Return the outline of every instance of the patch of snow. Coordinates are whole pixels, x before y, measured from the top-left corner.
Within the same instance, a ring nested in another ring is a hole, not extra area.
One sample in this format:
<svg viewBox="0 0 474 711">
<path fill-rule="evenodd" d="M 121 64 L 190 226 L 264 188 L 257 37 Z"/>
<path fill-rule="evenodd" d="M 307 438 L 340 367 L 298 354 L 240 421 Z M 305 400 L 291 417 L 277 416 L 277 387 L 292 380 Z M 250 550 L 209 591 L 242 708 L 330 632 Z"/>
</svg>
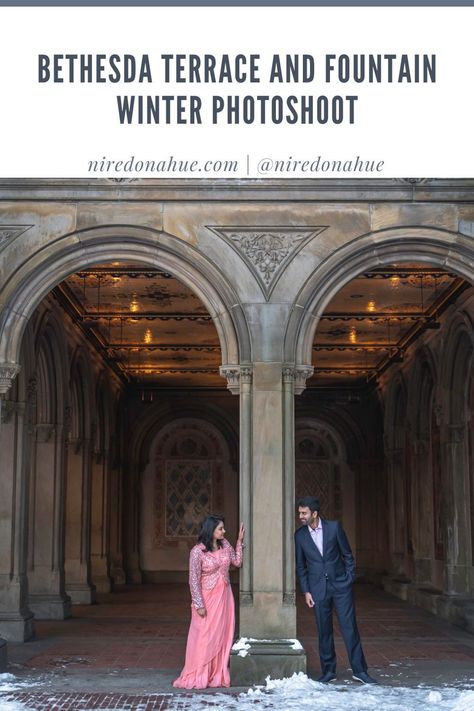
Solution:
<svg viewBox="0 0 474 711">
<path fill-rule="evenodd" d="M 326 711 L 398 711 L 474 711 L 474 692 L 452 687 L 411 688 L 386 686 L 381 684 L 377 686 L 363 686 L 350 683 L 344 683 L 328 686 L 309 679 L 306 675 L 300 672 L 287 679 L 275 679 L 267 678 L 265 686 L 252 688 L 236 697 L 218 692 L 211 695 L 195 694 L 187 700 L 186 708 L 192 711 L 203 711 L 211 706 L 222 711 L 315 711 L 315 706 Z M 168 701 L 168 711 L 182 709 L 182 700 L 175 698 Z"/>
<path fill-rule="evenodd" d="M 251 645 L 248 642 L 248 638 L 244 637 L 242 637 L 232 646 L 232 650 L 236 651 L 239 650 L 249 650 Z"/>
</svg>

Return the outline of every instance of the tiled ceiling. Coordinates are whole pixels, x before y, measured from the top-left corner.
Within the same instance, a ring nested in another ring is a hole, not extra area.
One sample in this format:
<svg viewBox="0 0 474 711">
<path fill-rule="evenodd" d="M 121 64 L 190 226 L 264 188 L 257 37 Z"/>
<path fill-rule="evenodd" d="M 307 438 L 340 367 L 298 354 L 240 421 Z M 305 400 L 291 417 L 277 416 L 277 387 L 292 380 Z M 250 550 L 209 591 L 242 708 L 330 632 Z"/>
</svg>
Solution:
<svg viewBox="0 0 474 711">
<path fill-rule="evenodd" d="M 211 318 L 197 296 L 170 274 L 156 269 L 146 269 L 136 265 L 114 262 L 72 274 L 55 291 L 58 300 L 83 330 L 86 336 L 125 380 L 159 388 L 224 388 L 226 383 L 219 375 L 221 356 L 218 336 Z M 392 362 L 401 360 L 407 346 L 427 328 L 437 328 L 439 313 L 467 286 L 463 280 L 448 272 L 414 264 L 395 264 L 380 270 L 374 270 L 361 275 L 342 288 L 329 305 L 320 321 L 313 347 L 313 364 L 316 372 L 307 384 L 311 387 L 360 387 L 373 379 Z"/>
<path fill-rule="evenodd" d="M 403 360 L 406 348 L 427 329 L 435 329 L 439 327 L 438 317 L 447 304 L 452 302 L 468 286 L 462 279 L 449 272 L 415 264 L 395 264 L 388 267 L 367 272 L 354 279 L 341 289 L 328 306 L 319 323 L 313 346 L 313 362 L 315 374 L 308 384 L 313 387 L 330 386 L 360 386 L 373 379 L 391 363 Z"/>
<path fill-rule="evenodd" d="M 225 387 L 225 382 L 219 375 L 221 356 L 218 336 L 212 320 L 199 299 L 191 290 L 169 274 L 162 271 L 115 262 L 71 275 L 59 288 L 61 300 L 107 359 L 127 380 L 142 383 L 152 383 L 160 387 Z"/>
</svg>

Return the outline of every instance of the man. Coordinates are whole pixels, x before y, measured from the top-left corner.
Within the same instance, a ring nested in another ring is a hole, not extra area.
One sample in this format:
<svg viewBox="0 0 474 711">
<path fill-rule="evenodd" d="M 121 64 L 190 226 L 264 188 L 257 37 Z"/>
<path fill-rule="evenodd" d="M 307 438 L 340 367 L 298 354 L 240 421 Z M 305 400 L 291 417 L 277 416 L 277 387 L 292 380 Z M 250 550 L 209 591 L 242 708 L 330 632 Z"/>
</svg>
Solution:
<svg viewBox="0 0 474 711">
<path fill-rule="evenodd" d="M 374 684 L 378 683 L 367 672 L 367 665 L 362 648 L 356 621 L 353 592 L 353 584 L 355 577 L 355 562 L 346 536 L 340 524 L 336 521 L 327 521 L 319 517 L 320 504 L 316 498 L 308 496 L 298 500 L 299 519 L 302 525 L 295 533 L 296 567 L 301 589 L 305 596 L 305 601 L 309 608 L 314 608 L 319 635 L 319 651 L 322 675 L 316 681 L 327 683 L 336 680 L 336 657 L 333 632 L 333 606 L 336 611 L 353 674 L 353 679 L 365 684 Z"/>
</svg>

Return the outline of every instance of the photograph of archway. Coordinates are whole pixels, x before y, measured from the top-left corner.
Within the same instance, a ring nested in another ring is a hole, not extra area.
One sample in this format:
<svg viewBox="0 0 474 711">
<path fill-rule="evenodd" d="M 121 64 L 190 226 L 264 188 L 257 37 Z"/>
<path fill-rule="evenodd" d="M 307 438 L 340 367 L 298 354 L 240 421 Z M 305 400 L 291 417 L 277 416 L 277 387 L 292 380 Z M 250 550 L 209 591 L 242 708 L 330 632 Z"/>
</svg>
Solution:
<svg viewBox="0 0 474 711">
<path fill-rule="evenodd" d="M 96 634 L 129 595 L 141 631 L 147 614 L 167 646 L 167 668 L 173 669 L 184 649 L 185 623 L 180 620 L 171 634 L 176 609 L 188 611 L 188 557 L 204 515 L 212 511 L 224 515 L 229 540 L 234 541 L 241 520 L 247 529 L 243 568 L 232 573 L 238 610 L 237 637 L 251 639 L 249 655 L 232 654 L 231 671 L 236 684 L 260 683 L 269 672 L 281 677 L 300 671 L 316 672 L 314 619 L 302 604 L 295 578 L 294 541 L 297 498 L 318 495 L 324 517 L 342 521 L 357 562 L 357 591 L 363 610 L 383 610 L 374 600 L 402 602 L 473 633 L 474 545 L 474 495 L 472 430 L 474 327 L 474 180 L 409 179 L 345 180 L 13 180 L 0 182 L 0 344 L 1 440 L 0 637 L 15 644 L 37 637 L 28 649 L 46 639 L 53 645 L 52 619 L 65 631 L 72 620 L 87 621 L 88 634 Z M 390 673 L 393 661 L 373 648 L 371 665 Z"/>
</svg>

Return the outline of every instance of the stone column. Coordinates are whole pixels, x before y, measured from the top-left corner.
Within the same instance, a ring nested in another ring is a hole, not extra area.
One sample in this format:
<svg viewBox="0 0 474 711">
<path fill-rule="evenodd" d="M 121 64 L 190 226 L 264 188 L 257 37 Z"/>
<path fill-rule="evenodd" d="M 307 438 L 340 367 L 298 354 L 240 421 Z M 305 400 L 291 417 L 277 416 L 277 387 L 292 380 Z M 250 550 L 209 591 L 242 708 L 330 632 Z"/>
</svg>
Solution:
<svg viewBox="0 0 474 711">
<path fill-rule="evenodd" d="M 427 433 L 419 433 L 413 444 L 414 457 L 413 478 L 413 488 L 414 524 L 413 529 L 415 581 L 417 585 L 430 585 L 432 577 L 432 565 L 434 557 L 433 524 L 433 502 L 432 479 L 430 453 L 429 455 L 430 441 Z"/>
<path fill-rule="evenodd" d="M 406 500 L 404 486 L 405 482 L 403 468 L 402 469 L 403 450 L 398 448 L 391 449 L 385 446 L 385 469 L 388 482 L 388 514 L 389 524 L 388 528 L 389 538 L 390 568 L 390 574 L 399 581 L 407 582 L 404 568 L 406 549 L 405 541 L 407 521 L 407 517 L 411 513 L 406 511 Z"/>
<path fill-rule="evenodd" d="M 142 573 L 140 565 L 139 536 L 139 484 L 143 475 L 143 469 L 139 472 L 138 476 L 134 476 L 129 464 L 127 475 L 124 478 L 124 527 L 125 549 L 124 558 L 126 582 L 130 584 L 142 584 Z"/>
<path fill-rule="evenodd" d="M 95 590 L 91 584 L 90 571 L 90 541 L 91 479 L 90 440 L 80 439 L 71 439 L 68 444 L 67 479 L 66 530 L 65 561 L 66 583 L 66 590 L 73 603 L 82 604 L 92 604 L 95 600 Z"/>
<path fill-rule="evenodd" d="M 70 600 L 65 591 L 64 561 L 65 511 L 64 507 L 65 495 L 65 444 L 62 426 L 51 424 L 38 424 L 35 428 L 35 445 L 31 470 L 32 476 L 30 506 L 30 535 L 29 606 L 38 619 L 65 619 L 71 615 Z"/>
<path fill-rule="evenodd" d="M 27 600 L 28 595 L 26 570 L 27 490 L 27 457 L 28 447 L 25 420 L 26 403 L 4 399 L 1 403 L 0 424 L 0 571 L 0 634 L 4 639 L 23 642 L 34 636 L 33 616 L 28 607 Z M 1 364 L 0 369 L 0 402 L 9 388 L 21 368 L 16 364 Z"/>
<path fill-rule="evenodd" d="M 471 564 L 469 559 L 471 547 L 468 539 L 470 528 L 470 518 L 469 503 L 470 499 L 469 484 L 468 458 L 466 442 L 466 423 L 448 424 L 444 429 L 444 441 L 446 480 L 444 496 L 444 509 L 446 564 L 444 578 L 444 593 L 451 596 L 456 595 L 471 595 L 470 582 L 470 570 Z"/>
<path fill-rule="evenodd" d="M 95 452 L 92 465 L 91 484 L 91 571 L 92 583 L 98 592 L 111 592 L 111 583 L 108 567 L 109 533 L 109 497 L 110 493 L 109 472 L 109 465 L 107 452 Z"/>
<path fill-rule="evenodd" d="M 306 671 L 306 661 L 303 649 L 293 649 L 296 633 L 296 617 L 293 564 L 294 466 L 293 443 L 293 372 L 284 371 L 285 386 L 283 382 L 281 363 L 267 362 L 253 362 L 250 381 L 249 367 L 220 369 L 228 378 L 231 391 L 236 392 L 238 383 L 241 396 L 240 428 L 241 436 L 241 517 L 247 524 L 246 568 L 243 573 L 242 592 L 240 603 L 240 636 L 252 639 L 246 657 L 231 656 L 231 671 L 234 684 L 262 683 L 268 674 L 279 677 L 290 676 L 296 671 Z"/>
<path fill-rule="evenodd" d="M 122 465 L 115 456 L 116 455 L 112 453 L 110 463 L 110 509 L 109 532 L 110 577 L 114 586 L 125 583 L 125 574 L 123 562 L 122 539 L 122 503 L 123 499 L 122 484 Z M 115 447 L 111 445 L 111 452 L 114 453 Z"/>
<path fill-rule="evenodd" d="M 294 552 L 295 494 L 295 453 L 294 449 L 295 437 L 295 421 L 294 414 L 295 408 L 294 395 L 303 393 L 306 381 L 312 375 L 314 368 L 307 366 L 296 367 L 289 365 L 284 365 L 282 370 L 283 376 L 283 601 L 286 606 L 295 606 L 295 575 Z"/>
</svg>

